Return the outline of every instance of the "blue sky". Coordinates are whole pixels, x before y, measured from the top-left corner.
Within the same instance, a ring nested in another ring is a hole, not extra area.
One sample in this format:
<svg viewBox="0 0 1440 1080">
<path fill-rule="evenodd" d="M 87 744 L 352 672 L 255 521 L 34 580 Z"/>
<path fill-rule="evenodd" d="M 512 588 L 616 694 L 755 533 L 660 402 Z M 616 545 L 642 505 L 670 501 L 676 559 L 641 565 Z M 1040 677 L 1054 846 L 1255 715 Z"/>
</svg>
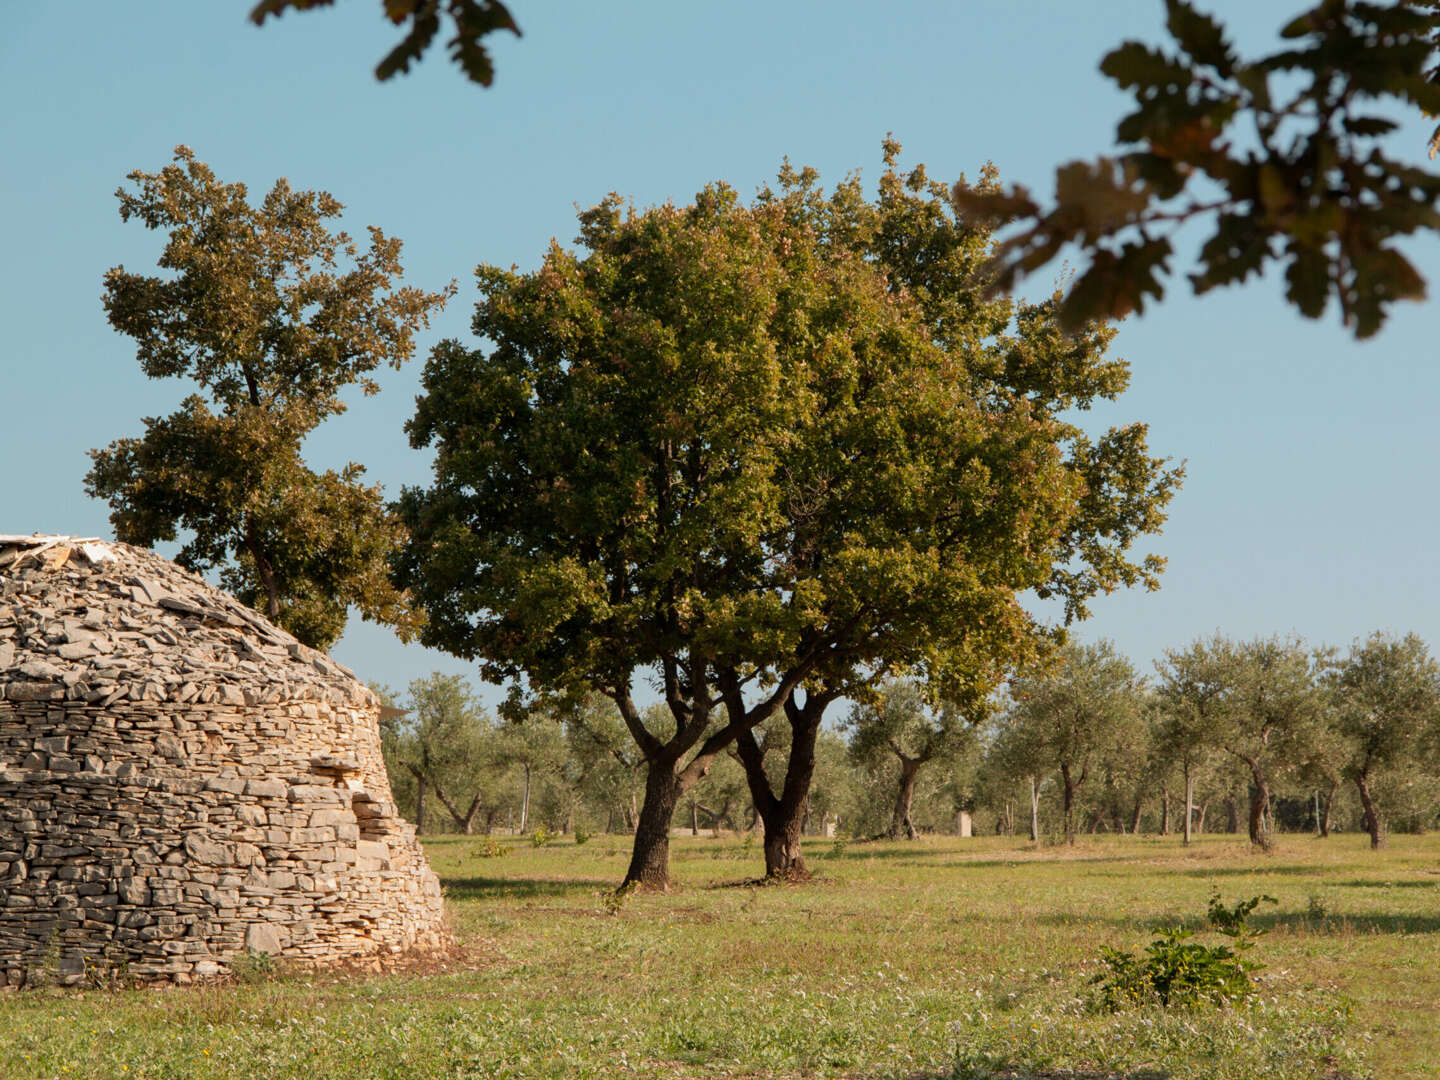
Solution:
<svg viewBox="0 0 1440 1080">
<path fill-rule="evenodd" d="M 954 2 L 636 3 L 512 0 L 524 38 L 496 40 L 497 85 L 474 88 L 437 50 L 410 75 L 378 85 L 370 71 L 396 37 L 370 0 L 251 27 L 247 0 L 13 5 L 0 44 L 0 146 L 0 309 L 6 336 L 0 367 L 0 532 L 108 533 L 107 508 L 83 495 L 88 449 L 140 431 L 142 417 L 169 412 L 186 387 L 144 380 L 128 341 L 107 327 L 99 297 L 106 268 L 152 269 L 162 239 L 118 218 L 113 193 L 132 169 L 159 170 L 179 142 L 258 197 L 280 176 L 340 197 L 353 235 L 372 223 L 405 240 L 407 281 L 430 289 L 459 278 L 461 292 L 420 341 L 416 360 L 310 440 L 311 462 L 324 468 L 357 459 L 390 491 L 427 481 L 428 461 L 404 440 L 425 352 L 442 336 L 467 339 L 476 263 L 534 267 L 551 237 L 570 243 L 576 210 L 615 190 L 641 204 L 688 199 L 708 181 L 725 180 L 747 195 L 772 178 L 784 155 L 834 181 L 853 169 L 878 176 L 881 138 L 894 131 L 912 162 L 947 180 L 994 160 L 1004 177 L 1047 192 L 1056 163 L 1107 151 L 1126 99 L 1096 72 L 1101 54 L 1125 37 L 1160 41 L 1164 11 L 1158 0 L 958 0 Z M 1148 421 L 1154 451 L 1187 462 L 1188 478 L 1153 549 L 1171 560 L 1162 591 L 1101 597 L 1081 635 L 1110 637 L 1144 669 L 1165 649 L 1219 629 L 1236 636 L 1294 632 L 1339 645 L 1379 628 L 1440 639 L 1439 515 L 1433 474 L 1440 459 L 1435 319 L 1429 303 L 1404 306 L 1375 341 L 1354 344 L 1331 317 L 1308 323 L 1284 305 L 1274 276 L 1196 301 L 1182 281 L 1162 303 L 1124 324 L 1114 350 L 1134 364 L 1133 389 L 1097 421 Z M 355 621 L 334 654 L 366 678 L 399 687 L 433 669 L 474 673 L 468 666 Z M 1242 49 L 1263 50 L 1299 3 L 1210 3 L 1238 31 Z M 1421 161 L 1428 126 L 1415 117 L 1395 140 L 1394 151 Z M 1432 283 L 1440 281 L 1440 250 L 1431 236 L 1409 248 Z M 1048 293 L 1052 274 L 1027 286 Z"/>
</svg>

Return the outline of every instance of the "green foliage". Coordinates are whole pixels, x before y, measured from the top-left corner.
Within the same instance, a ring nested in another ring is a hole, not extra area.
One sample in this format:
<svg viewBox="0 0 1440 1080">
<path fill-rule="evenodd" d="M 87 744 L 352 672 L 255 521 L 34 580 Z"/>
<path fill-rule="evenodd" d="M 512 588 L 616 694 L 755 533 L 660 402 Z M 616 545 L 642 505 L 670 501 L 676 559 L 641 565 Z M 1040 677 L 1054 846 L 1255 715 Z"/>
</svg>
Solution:
<svg viewBox="0 0 1440 1080">
<path fill-rule="evenodd" d="M 249 949 L 232 957 L 227 963 L 231 976 L 237 981 L 243 984 L 265 983 L 275 980 L 281 973 L 280 966 L 272 954 Z"/>
<path fill-rule="evenodd" d="M 1108 971 L 1091 979 L 1098 987 L 1097 1004 L 1106 1011 L 1117 1011 L 1155 1003 L 1164 1008 L 1187 1008 L 1205 1004 L 1234 1005 L 1242 1003 L 1255 992 L 1250 975 L 1264 966 L 1246 956 L 1263 932 L 1249 928 L 1247 919 L 1261 902 L 1277 903 L 1273 896 L 1255 896 L 1227 907 L 1216 892 L 1209 900 L 1207 916 L 1211 928 L 1231 939 L 1231 945 L 1208 946 L 1192 940 L 1194 932 L 1179 926 L 1166 929 L 1146 949 L 1143 956 L 1102 946 L 1101 959 Z"/>
<path fill-rule="evenodd" d="M 1413 782 L 1416 772 L 1434 774 L 1423 767 L 1428 751 L 1436 747 L 1440 726 L 1440 668 L 1419 636 L 1408 634 L 1402 638 L 1378 632 L 1362 642 L 1354 642 L 1344 660 L 1335 662 L 1326 677 L 1331 719 L 1340 741 L 1344 776 L 1354 783 L 1365 806 L 1366 826 L 1376 847 L 1384 844 L 1384 805 L 1395 794 L 1393 781 L 1402 777 Z"/>
<path fill-rule="evenodd" d="M 1161 560 L 1130 557 L 1130 546 L 1159 527 L 1180 474 L 1147 454 L 1143 424 L 1124 425 L 1093 439 L 1071 421 L 1073 410 L 1119 395 L 1128 380 L 1124 363 L 1107 357 L 1108 328 L 1062 333 L 1053 307 L 984 300 L 980 272 L 991 237 L 956 220 L 946 187 L 895 166 L 898 145 L 886 142 L 886 168 L 873 203 L 855 178 L 826 193 L 812 170 L 783 169 L 779 184 L 747 206 L 724 184 L 705 188 L 691 205 L 633 210 L 614 197 L 580 214 L 580 253 L 552 247 L 536 272 L 481 267 L 474 331 L 489 344 L 474 350 L 450 340 L 433 350 L 409 431 L 413 445 L 437 449 L 434 484 L 404 491 L 398 509 L 412 536 L 395 569 L 429 616 L 422 640 L 480 663 L 485 678 L 576 695 L 595 690 L 614 700 L 646 761 L 692 784 L 740 729 L 764 722 L 795 689 L 860 693 L 884 671 L 919 673 L 932 693 L 977 713 L 1000 676 L 1054 633 L 1016 600 L 1027 589 L 1063 602 L 1067 618 L 1080 618 L 1098 591 L 1157 582 Z M 662 730 L 644 719 L 629 694 L 639 678 L 660 689 L 669 717 Z"/>
<path fill-rule="evenodd" d="M 573 833 L 573 837 L 575 845 L 580 846 L 585 844 L 591 839 L 592 834 L 583 828 L 577 827 Z"/>
<path fill-rule="evenodd" d="M 1358 339 L 1375 334 L 1394 300 L 1424 298 L 1426 282 L 1394 243 L 1403 236 L 1440 227 L 1440 176 L 1386 155 L 1383 139 L 1397 127 L 1396 110 L 1440 115 L 1440 82 L 1433 67 L 1440 16 L 1432 3 L 1416 0 L 1379 4 L 1355 0 L 1324 0 L 1292 20 L 1282 31 L 1284 47 L 1252 61 L 1237 57 L 1221 24 L 1183 0 L 1166 0 L 1167 27 L 1176 49 L 1169 53 L 1128 41 L 1104 56 L 1099 69 L 1135 97 L 1135 110 L 1118 123 L 1117 142 L 1134 148 L 1114 158 L 1066 164 L 1057 170 L 1055 207 L 1046 211 L 1020 186 L 1007 193 L 957 191 L 957 199 L 981 220 L 1021 220 L 1026 226 L 997 252 L 995 289 L 1009 289 L 1016 279 L 1050 262 L 1073 240 L 1087 248 L 1089 263 L 1070 288 L 1060 315 L 1067 326 L 1142 310 L 1148 297 L 1160 300 L 1173 251 L 1170 235 L 1192 218 L 1206 218 L 1214 225 L 1190 280 L 1195 293 L 1244 281 L 1275 259 L 1286 264 L 1287 299 L 1307 317 L 1319 317 L 1333 298 Z"/>
<path fill-rule="evenodd" d="M 1030 770 L 1039 770 L 1041 763 L 1060 772 L 1063 784 L 1066 839 L 1073 841 L 1078 826 L 1076 798 L 1108 752 L 1127 742 L 1141 718 L 1138 677 L 1128 660 L 1107 640 L 1088 645 L 1069 642 L 1043 663 L 1021 671 L 1011 682 L 1008 707 L 1004 720 L 1006 752 Z"/>
<path fill-rule="evenodd" d="M 532 847 L 540 848 L 548 846 L 555 838 L 554 836 L 546 826 L 540 825 L 533 830 L 530 836 L 530 842 Z"/>
<path fill-rule="evenodd" d="M 604 892 L 602 896 L 602 904 L 605 911 L 612 916 L 618 916 L 630 903 L 639 891 L 639 882 L 627 881 L 616 889 Z"/>
<path fill-rule="evenodd" d="M 401 275 L 400 242 L 372 227 L 367 251 L 325 225 L 343 209 L 328 192 L 294 191 L 282 178 L 255 208 L 241 183 L 222 183 L 183 145 L 160 173 L 132 172 L 136 191 L 118 190 L 121 217 L 168 233 L 158 276 L 137 275 L 118 265 L 105 275 L 104 302 L 111 326 L 135 340 L 141 369 L 150 378 L 189 378 L 199 388 L 171 416 L 145 419 L 146 433 L 94 451 L 85 491 L 108 501 L 117 538 L 146 546 L 190 534 L 176 561 L 196 573 L 218 567 L 225 587 L 309 644 L 324 649 L 341 635 L 350 604 L 366 618 L 394 625 L 406 637 L 415 631 L 415 615 L 388 579 L 387 555 L 403 536 L 377 488 L 364 485 L 359 464 L 319 474 L 304 465 L 302 443 L 321 421 L 344 410 L 341 393 L 353 384 L 369 395 L 379 390 L 371 374 L 380 364 L 401 365 L 413 352 L 413 336 L 454 289 L 435 294 L 391 284 Z"/>
<path fill-rule="evenodd" d="M 520 31 L 505 5 L 498 0 L 381 0 L 383 15 L 394 25 L 407 27 L 404 36 L 378 64 L 375 72 L 377 80 L 384 81 L 399 73 L 408 73 L 412 64 L 420 60 L 440 31 L 443 13 L 454 26 L 454 37 L 447 43 L 453 60 L 471 81 L 488 88 L 494 79 L 493 63 L 484 42 L 486 36 L 505 29 L 519 36 Z M 252 22 L 261 26 L 269 16 L 278 16 L 290 9 L 304 11 L 332 5 L 335 0 L 260 0 L 249 14 Z"/>
<path fill-rule="evenodd" d="M 468 853 L 472 856 L 480 858 L 496 858 L 510 853 L 513 848 L 487 836 L 481 841 L 467 849 Z"/>
</svg>

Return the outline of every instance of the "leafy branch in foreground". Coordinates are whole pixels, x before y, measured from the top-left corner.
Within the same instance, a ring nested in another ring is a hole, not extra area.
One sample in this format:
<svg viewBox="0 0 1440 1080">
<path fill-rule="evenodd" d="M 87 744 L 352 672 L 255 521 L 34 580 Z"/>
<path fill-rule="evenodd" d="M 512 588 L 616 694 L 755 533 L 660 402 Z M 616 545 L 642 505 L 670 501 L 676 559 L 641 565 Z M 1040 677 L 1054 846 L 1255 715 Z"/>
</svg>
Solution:
<svg viewBox="0 0 1440 1080">
<path fill-rule="evenodd" d="M 1068 242 L 1083 245 L 1090 261 L 1067 294 L 1061 313 L 1065 326 L 1142 311 L 1147 297 L 1162 298 L 1176 231 L 1194 218 L 1214 222 L 1190 280 L 1197 296 L 1216 287 L 1244 282 L 1273 259 L 1286 263 L 1287 300 L 1309 318 L 1320 317 L 1333 297 L 1356 338 L 1368 338 L 1382 326 L 1391 302 L 1424 299 L 1427 283 L 1393 242 L 1419 230 L 1440 228 L 1440 176 L 1382 153 L 1382 140 L 1399 126 L 1384 106 L 1416 107 L 1429 116 L 1440 114 L 1440 83 L 1434 63 L 1440 7 L 1431 0 L 1379 4 L 1350 0 L 1325 0 L 1292 20 L 1280 33 L 1287 47 L 1248 63 L 1238 58 L 1221 24 L 1183 0 L 1166 0 L 1167 26 L 1178 51 L 1172 54 L 1129 40 L 1105 55 L 1099 70 L 1133 94 L 1137 108 L 1117 124 L 1117 141 L 1131 150 L 1114 157 L 1065 164 L 1057 170 L 1055 206 L 1047 211 L 1021 186 L 995 193 L 957 188 L 956 201 L 975 219 L 1025 223 L 996 251 L 994 288 L 998 293 L 1053 260 Z M 1430 142 L 1431 158 L 1440 144 L 1439 127 Z"/>
<path fill-rule="evenodd" d="M 493 62 L 482 39 L 495 32 L 505 29 L 520 37 L 521 31 L 505 5 L 497 0 L 382 0 L 383 15 L 394 25 L 407 27 L 404 37 L 377 65 L 375 72 L 377 80 L 386 81 L 398 73 L 408 73 L 411 64 L 420 60 L 439 32 L 443 13 L 453 22 L 455 32 L 448 44 L 452 58 L 472 82 L 489 88 L 494 78 Z M 268 17 L 280 15 L 290 9 L 305 11 L 334 5 L 335 0 L 261 0 L 251 11 L 249 19 L 257 25 L 262 25 Z"/>
<path fill-rule="evenodd" d="M 1188 1007 L 1208 1003 L 1219 1005 L 1239 1004 L 1255 992 L 1250 975 L 1264 966 L 1246 957 L 1256 939 L 1266 932 L 1249 928 L 1248 918 L 1262 902 L 1278 902 L 1269 895 L 1254 896 L 1227 907 L 1216 892 L 1209 898 L 1207 920 L 1214 931 L 1231 938 L 1232 945 L 1208 946 L 1191 940 L 1194 932 L 1179 926 L 1164 929 L 1139 958 L 1134 953 L 1101 946 L 1102 961 L 1109 970 L 1091 980 L 1099 986 L 1097 1004 L 1108 1012 L 1157 1003 L 1163 1008 Z"/>
</svg>

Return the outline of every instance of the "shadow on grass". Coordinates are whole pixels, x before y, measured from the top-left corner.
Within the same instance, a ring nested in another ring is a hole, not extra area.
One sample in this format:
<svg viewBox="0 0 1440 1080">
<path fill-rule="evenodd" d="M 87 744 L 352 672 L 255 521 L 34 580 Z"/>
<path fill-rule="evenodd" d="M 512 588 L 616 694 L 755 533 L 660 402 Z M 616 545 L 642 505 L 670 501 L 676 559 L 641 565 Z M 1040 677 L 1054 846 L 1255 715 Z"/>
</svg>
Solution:
<svg viewBox="0 0 1440 1080">
<path fill-rule="evenodd" d="M 1396 880 L 1362 879 L 1357 878 L 1343 881 L 1338 881 L 1330 883 L 1336 887 L 1385 889 L 1388 888 L 1431 888 L 1440 889 L 1440 878 L 1433 880 Z"/>
<path fill-rule="evenodd" d="M 577 879 L 555 880 L 531 878 L 473 877 L 441 877 L 441 883 L 451 900 L 474 900 L 498 898 L 519 899 L 566 897 L 590 897 L 599 889 L 613 888 L 613 882 L 600 879 Z"/>
<path fill-rule="evenodd" d="M 1345 936 L 1357 934 L 1393 934 L 1398 935 L 1440 933 L 1440 914 L 1396 914 L 1378 913 L 1340 914 L 1318 917 L 1302 913 L 1257 913 L 1248 920 L 1250 926 L 1261 931 L 1280 930 L 1324 936 Z M 1201 934 L 1211 928 L 1203 917 L 1190 915 L 1175 917 L 1144 915 L 1067 914 L 1053 913 L 1038 916 L 1035 921 L 1041 925 L 1064 927 L 1107 926 L 1137 934 L 1156 934 L 1175 925 Z"/>
<path fill-rule="evenodd" d="M 1265 857 L 1257 852 L 1256 860 L 1251 866 L 1206 868 L 1167 871 L 1167 874 L 1201 879 L 1235 877 L 1253 877 L 1265 875 L 1311 877 L 1322 877 L 1333 872 L 1333 868 L 1321 863 L 1311 864 L 1304 863 L 1292 864 L 1273 863 L 1265 861 Z"/>
<path fill-rule="evenodd" d="M 1292 931 L 1323 935 L 1366 934 L 1417 934 L 1440 933 L 1440 914 L 1401 914 L 1367 913 L 1314 917 L 1301 913 L 1281 913 L 1264 916 L 1252 916 L 1249 923 L 1261 929 L 1281 928 Z"/>
</svg>

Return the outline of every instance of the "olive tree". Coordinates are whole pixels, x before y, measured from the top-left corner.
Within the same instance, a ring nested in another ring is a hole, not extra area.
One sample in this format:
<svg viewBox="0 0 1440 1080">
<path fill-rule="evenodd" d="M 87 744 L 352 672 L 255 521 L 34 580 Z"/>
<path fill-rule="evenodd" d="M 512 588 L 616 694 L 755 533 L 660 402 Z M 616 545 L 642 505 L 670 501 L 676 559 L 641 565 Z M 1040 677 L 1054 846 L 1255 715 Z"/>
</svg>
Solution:
<svg viewBox="0 0 1440 1080">
<path fill-rule="evenodd" d="M 1365 829 L 1370 833 L 1372 849 L 1386 846 L 1385 812 L 1376 797 L 1376 784 L 1386 775 L 1413 767 L 1440 723 L 1440 669 L 1424 642 L 1413 633 L 1401 638 L 1376 632 L 1364 641 L 1353 643 L 1347 656 L 1327 673 L 1326 682 L 1332 696 L 1334 723 L 1347 748 L 1345 775 L 1354 783 L 1363 808 Z"/>
</svg>

